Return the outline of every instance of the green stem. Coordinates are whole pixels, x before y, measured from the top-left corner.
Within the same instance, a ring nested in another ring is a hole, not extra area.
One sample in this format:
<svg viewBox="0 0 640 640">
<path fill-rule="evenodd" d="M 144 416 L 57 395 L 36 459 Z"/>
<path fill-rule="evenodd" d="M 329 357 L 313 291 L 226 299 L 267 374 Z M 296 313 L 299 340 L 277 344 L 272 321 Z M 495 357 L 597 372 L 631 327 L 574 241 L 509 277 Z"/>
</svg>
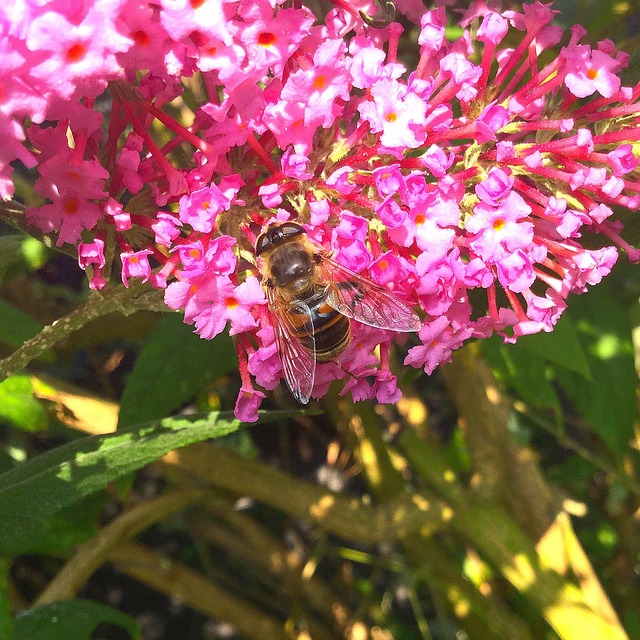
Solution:
<svg viewBox="0 0 640 640">
<path fill-rule="evenodd" d="M 142 283 L 137 283 L 128 289 L 121 285 L 116 285 L 98 293 L 93 293 L 85 302 L 65 316 L 44 327 L 41 332 L 31 339 L 25 342 L 21 347 L 8 357 L 0 361 L 0 381 L 22 370 L 32 361 L 54 346 L 59 342 L 95 319 L 118 310 L 126 316 L 141 309 L 167 310 L 157 299 L 161 294 Z"/>
<path fill-rule="evenodd" d="M 73 598 L 93 573 L 106 562 L 110 551 L 123 542 L 130 539 L 153 524 L 167 519 L 174 514 L 199 501 L 204 494 L 201 490 L 170 492 L 159 497 L 142 503 L 120 515 L 90 540 L 80 546 L 72 558 L 68 561 L 47 586 L 36 601 L 38 605 L 65 600 Z"/>
</svg>

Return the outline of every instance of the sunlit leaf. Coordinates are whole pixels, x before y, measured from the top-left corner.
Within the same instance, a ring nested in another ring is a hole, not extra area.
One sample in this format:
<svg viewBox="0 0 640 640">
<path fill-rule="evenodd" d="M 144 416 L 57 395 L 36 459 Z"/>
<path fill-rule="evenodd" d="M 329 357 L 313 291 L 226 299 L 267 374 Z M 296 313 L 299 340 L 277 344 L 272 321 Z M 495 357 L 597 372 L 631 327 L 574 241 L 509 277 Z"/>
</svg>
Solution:
<svg viewBox="0 0 640 640">
<path fill-rule="evenodd" d="M 207 439 L 220 437 L 240 429 L 241 423 L 231 414 L 214 412 L 204 417 L 192 416 L 179 419 L 167 419 L 127 428 L 115 433 L 81 438 L 46 452 L 0 475 L 0 512 L 2 519 L 0 530 L 0 555 L 8 555 L 21 552 L 29 542 L 28 538 L 36 534 L 53 514 L 104 487 L 110 482 L 159 458 L 170 450 Z M 261 422 L 286 418 L 298 412 L 275 411 L 260 416 Z"/>
<path fill-rule="evenodd" d="M 28 376 L 14 376 L 0 382 L 0 420 L 8 423 L 17 428 L 33 432 L 45 429 L 47 425 L 47 417 L 45 409 L 39 400 L 35 397 L 32 382 Z"/>
<path fill-rule="evenodd" d="M 586 354 L 570 315 L 563 314 L 551 332 L 542 332 L 520 338 L 517 343 L 516 348 L 535 355 L 543 360 L 576 372 L 588 380 L 591 375 Z"/>
<path fill-rule="evenodd" d="M 636 393 L 637 377 L 634 365 L 630 326 L 625 312 L 615 295 L 607 286 L 600 285 L 584 295 L 574 298 L 567 312 L 571 315 L 588 360 L 592 378 L 591 382 L 564 370 L 558 371 L 558 380 L 588 424 L 602 439 L 618 459 L 626 449 L 629 441 L 633 436 L 633 423 L 637 416 Z"/>
<path fill-rule="evenodd" d="M 57 408 L 56 416 L 58 420 L 67 426 L 84 432 L 97 434 L 113 432 L 116 428 L 118 413 L 118 405 L 114 402 L 97 396 L 82 388 L 60 379 L 44 375 L 31 377 L 36 397 L 54 403 Z"/>
<path fill-rule="evenodd" d="M 548 365 L 542 357 L 516 344 L 505 344 L 497 337 L 482 342 L 482 353 L 491 366 L 495 375 L 515 392 L 524 401 L 539 409 L 551 409 L 555 412 L 559 413 L 559 401 L 547 371 Z"/>
</svg>

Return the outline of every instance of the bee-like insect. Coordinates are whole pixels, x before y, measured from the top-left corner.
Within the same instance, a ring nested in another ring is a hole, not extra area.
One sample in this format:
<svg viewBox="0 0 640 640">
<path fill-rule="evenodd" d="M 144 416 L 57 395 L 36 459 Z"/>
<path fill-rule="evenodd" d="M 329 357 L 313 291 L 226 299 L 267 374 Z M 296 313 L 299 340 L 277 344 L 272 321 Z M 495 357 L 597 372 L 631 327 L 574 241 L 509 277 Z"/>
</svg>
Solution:
<svg viewBox="0 0 640 640">
<path fill-rule="evenodd" d="M 346 349 L 351 339 L 350 318 L 373 327 L 401 332 L 414 332 L 421 328 L 420 318 L 409 305 L 390 292 L 336 262 L 310 240 L 302 226 L 294 221 L 271 225 L 257 237 L 255 252 L 258 259 L 284 377 L 294 397 L 303 404 L 308 403 L 314 386 L 316 363 L 334 360 Z"/>
</svg>

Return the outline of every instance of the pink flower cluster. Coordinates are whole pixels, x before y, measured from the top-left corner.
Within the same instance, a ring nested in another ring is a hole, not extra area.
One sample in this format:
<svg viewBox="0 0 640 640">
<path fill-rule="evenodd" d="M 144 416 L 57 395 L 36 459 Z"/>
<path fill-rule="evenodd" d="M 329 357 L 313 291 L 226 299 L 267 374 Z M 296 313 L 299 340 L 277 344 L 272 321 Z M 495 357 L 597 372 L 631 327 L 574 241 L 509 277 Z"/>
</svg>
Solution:
<svg viewBox="0 0 640 640">
<path fill-rule="evenodd" d="M 19 165 L 36 173 L 35 190 L 45 203 L 26 210 L 27 221 L 62 244 L 77 245 L 80 266 L 89 272 L 92 289 L 104 287 L 116 258 L 124 284 L 137 277 L 164 291 L 167 306 L 185 311 L 183 315 L 208 340 L 226 329 L 236 337 L 242 382 L 235 413 L 243 420 L 255 420 L 263 395 L 253 384 L 272 390 L 283 376 L 253 248 L 257 234 L 271 221 L 295 220 L 304 226 L 312 242 L 339 262 L 413 304 L 424 321 L 404 363 L 431 372 L 467 340 L 499 332 L 506 339 L 553 328 L 571 292 L 580 293 L 609 273 L 620 247 L 635 261 L 640 253 L 624 241 L 613 207 L 640 208 L 640 188 L 634 144 L 640 137 L 640 85 L 623 86 L 619 77 L 629 58 L 607 40 L 589 47 L 579 26 L 565 36 L 553 23 L 554 10 L 536 1 L 517 11 L 492 12 L 481 0 L 455 21 L 464 29 L 454 42 L 444 36 L 450 17 L 443 6 L 427 12 L 418 1 L 400 3 L 406 19 L 419 26 L 417 65 L 408 70 L 398 52 L 407 48 L 400 23 L 364 20 L 358 10 L 375 15 L 374 2 L 336 0 L 322 23 L 298 0 L 283 9 L 280 0 L 21 0 L 0 9 L 0 127 L 5 137 L 0 152 L 0 196 L 7 201 L 14 193 L 12 170 Z M 321 397 L 335 378 L 347 378 L 343 393 L 394 403 L 400 394 L 388 366 L 388 348 L 396 334 L 353 322 L 353 341 L 338 361 L 318 365 L 314 396 Z M 580 241 L 587 231 L 603 238 L 599 249 L 587 249 Z"/>
</svg>

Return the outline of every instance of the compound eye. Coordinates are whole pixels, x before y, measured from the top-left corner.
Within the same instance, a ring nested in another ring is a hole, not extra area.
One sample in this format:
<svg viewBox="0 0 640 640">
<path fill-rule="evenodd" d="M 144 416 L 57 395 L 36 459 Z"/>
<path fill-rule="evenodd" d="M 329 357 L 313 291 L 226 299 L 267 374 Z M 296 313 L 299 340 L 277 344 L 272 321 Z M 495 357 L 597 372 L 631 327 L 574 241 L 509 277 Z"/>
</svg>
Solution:
<svg viewBox="0 0 640 640">
<path fill-rule="evenodd" d="M 256 242 L 255 250 L 256 256 L 259 256 L 269 245 L 271 241 L 266 234 L 261 234 L 258 238 Z"/>
<path fill-rule="evenodd" d="M 280 228 L 280 231 L 284 237 L 289 238 L 306 233 L 304 229 L 300 224 L 293 222 L 284 222 Z"/>
</svg>

